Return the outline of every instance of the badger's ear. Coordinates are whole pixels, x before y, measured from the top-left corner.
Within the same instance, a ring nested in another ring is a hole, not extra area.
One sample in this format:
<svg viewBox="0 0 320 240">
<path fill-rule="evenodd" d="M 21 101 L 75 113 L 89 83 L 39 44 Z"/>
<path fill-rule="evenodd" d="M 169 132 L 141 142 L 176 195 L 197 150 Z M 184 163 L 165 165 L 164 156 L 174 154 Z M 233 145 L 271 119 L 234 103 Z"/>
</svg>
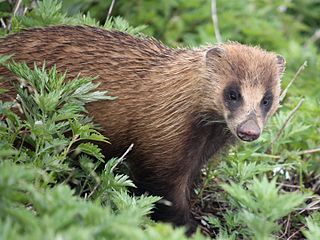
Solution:
<svg viewBox="0 0 320 240">
<path fill-rule="evenodd" d="M 224 49 L 222 47 L 218 46 L 211 48 L 207 50 L 205 54 L 206 62 L 209 63 L 213 61 L 216 61 L 218 59 L 222 58 L 222 57 L 224 54 Z"/>
<path fill-rule="evenodd" d="M 280 55 L 276 55 L 277 66 L 278 66 L 279 71 L 279 75 L 281 76 L 285 70 L 285 66 L 286 62 L 283 56 Z"/>
</svg>

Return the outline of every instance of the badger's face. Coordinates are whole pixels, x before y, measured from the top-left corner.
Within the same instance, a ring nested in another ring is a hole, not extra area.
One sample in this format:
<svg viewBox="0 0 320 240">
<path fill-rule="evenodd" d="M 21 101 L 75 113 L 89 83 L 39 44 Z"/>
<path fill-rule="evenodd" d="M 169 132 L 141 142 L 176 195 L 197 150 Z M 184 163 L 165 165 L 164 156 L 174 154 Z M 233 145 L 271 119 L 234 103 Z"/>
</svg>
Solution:
<svg viewBox="0 0 320 240">
<path fill-rule="evenodd" d="M 260 135 L 268 117 L 272 114 L 277 107 L 279 97 L 278 92 L 271 88 L 266 88 L 255 86 L 244 86 L 236 82 L 232 82 L 224 87 L 222 98 L 224 113 L 224 117 L 228 127 L 233 134 L 243 141 L 252 141 L 257 139 Z"/>
<path fill-rule="evenodd" d="M 209 75 L 215 85 L 214 90 L 216 105 L 222 114 L 227 125 L 231 132 L 238 138 L 244 141 L 254 141 L 260 136 L 267 120 L 277 109 L 279 105 L 280 85 L 280 78 L 284 68 L 285 61 L 281 56 L 269 53 L 261 49 L 233 43 L 234 44 L 225 44 L 215 48 L 210 49 L 207 53 L 207 64 Z"/>
</svg>

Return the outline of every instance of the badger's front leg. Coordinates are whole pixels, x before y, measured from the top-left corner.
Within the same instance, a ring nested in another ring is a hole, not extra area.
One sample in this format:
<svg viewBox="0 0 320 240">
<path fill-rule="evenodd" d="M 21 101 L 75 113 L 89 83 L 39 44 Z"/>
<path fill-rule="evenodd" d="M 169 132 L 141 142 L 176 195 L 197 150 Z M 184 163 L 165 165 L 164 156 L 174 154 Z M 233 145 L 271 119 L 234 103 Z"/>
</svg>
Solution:
<svg viewBox="0 0 320 240">
<path fill-rule="evenodd" d="M 186 173 L 185 175 L 181 176 L 177 175 L 173 182 L 166 182 L 158 183 L 162 188 L 156 189 L 151 190 L 152 192 L 161 192 L 159 195 L 163 197 L 156 205 L 152 217 L 153 219 L 171 223 L 177 226 L 185 226 L 188 235 L 192 234 L 196 228 L 196 223 L 191 215 L 190 202 L 190 174 Z"/>
</svg>

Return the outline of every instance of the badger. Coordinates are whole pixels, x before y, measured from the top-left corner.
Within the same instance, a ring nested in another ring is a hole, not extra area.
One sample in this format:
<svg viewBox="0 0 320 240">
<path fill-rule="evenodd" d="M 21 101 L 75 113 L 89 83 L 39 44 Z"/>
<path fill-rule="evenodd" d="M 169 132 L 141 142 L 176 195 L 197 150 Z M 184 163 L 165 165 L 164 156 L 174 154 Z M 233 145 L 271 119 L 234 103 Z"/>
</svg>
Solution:
<svg viewBox="0 0 320 240">
<path fill-rule="evenodd" d="M 170 222 L 177 226 L 185 225 L 190 229 L 194 229 L 194 222 L 190 214 L 190 206 L 189 201 L 194 182 L 200 174 L 200 170 L 211 157 L 239 140 L 249 142 L 259 138 L 268 118 L 275 113 L 279 105 L 280 79 L 285 67 L 285 61 L 282 56 L 254 47 L 232 42 L 197 48 L 170 48 L 155 39 L 145 37 L 139 38 L 117 31 L 110 31 L 88 26 L 54 26 L 27 30 L 0 39 L 0 55 L 13 55 L 13 60 L 26 63 L 32 67 L 33 63 L 42 64 L 44 60 L 48 68 L 56 65 L 59 72 L 67 72 L 67 78 L 72 79 L 79 73 L 83 76 L 97 76 L 95 81 L 100 83 L 99 90 L 108 90 L 110 94 L 118 98 L 113 101 L 100 101 L 87 104 L 87 109 L 94 122 L 100 125 L 103 133 L 110 138 L 112 144 L 103 146 L 106 156 L 118 156 L 133 142 L 134 147 L 127 157 L 132 179 L 140 192 L 160 196 L 171 204 L 157 204 L 152 215 L 153 219 Z M 5 76 L 0 83 L 0 88 L 5 88 L 10 91 L 0 96 L 1 100 L 9 100 L 16 95 L 13 84 L 15 77 L 4 68 L 0 66 L 0 75 Z"/>
</svg>

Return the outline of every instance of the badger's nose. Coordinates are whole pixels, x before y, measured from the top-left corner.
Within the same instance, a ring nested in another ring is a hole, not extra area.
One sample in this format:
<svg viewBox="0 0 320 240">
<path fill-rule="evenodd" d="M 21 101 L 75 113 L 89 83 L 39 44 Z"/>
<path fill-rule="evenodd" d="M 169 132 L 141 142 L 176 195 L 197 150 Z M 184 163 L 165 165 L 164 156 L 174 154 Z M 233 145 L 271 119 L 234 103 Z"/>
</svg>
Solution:
<svg viewBox="0 0 320 240">
<path fill-rule="evenodd" d="M 239 125 L 239 126 L 237 129 L 237 135 L 241 140 L 246 141 L 253 141 L 257 139 L 260 135 L 261 132 L 259 127 L 255 121 L 251 119 L 249 120 L 248 120 Z"/>
</svg>

